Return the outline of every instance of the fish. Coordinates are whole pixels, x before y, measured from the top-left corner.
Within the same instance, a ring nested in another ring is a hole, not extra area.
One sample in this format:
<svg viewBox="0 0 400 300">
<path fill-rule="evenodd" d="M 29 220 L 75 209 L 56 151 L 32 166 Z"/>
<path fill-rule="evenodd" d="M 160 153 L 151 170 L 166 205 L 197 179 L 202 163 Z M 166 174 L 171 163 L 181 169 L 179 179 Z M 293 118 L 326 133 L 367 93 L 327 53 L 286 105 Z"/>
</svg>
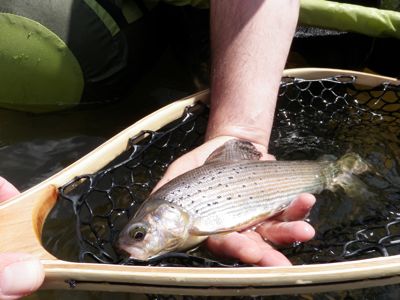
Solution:
<svg viewBox="0 0 400 300">
<path fill-rule="evenodd" d="M 116 246 L 120 251 L 128 253 L 132 259 L 146 261 L 167 253 L 182 251 L 195 247 L 211 235 L 240 231 L 254 226 L 283 211 L 302 193 L 318 194 L 326 189 L 334 191 L 341 187 L 347 192 L 354 195 L 359 191 L 365 188 L 362 181 L 354 176 L 369 171 L 370 165 L 355 153 L 348 153 L 336 160 L 331 156 L 313 161 L 286 161 L 260 160 L 261 154 L 249 141 L 233 139 L 216 149 L 201 166 L 183 174 L 170 181 L 149 196 L 143 203 L 119 235 Z"/>
</svg>

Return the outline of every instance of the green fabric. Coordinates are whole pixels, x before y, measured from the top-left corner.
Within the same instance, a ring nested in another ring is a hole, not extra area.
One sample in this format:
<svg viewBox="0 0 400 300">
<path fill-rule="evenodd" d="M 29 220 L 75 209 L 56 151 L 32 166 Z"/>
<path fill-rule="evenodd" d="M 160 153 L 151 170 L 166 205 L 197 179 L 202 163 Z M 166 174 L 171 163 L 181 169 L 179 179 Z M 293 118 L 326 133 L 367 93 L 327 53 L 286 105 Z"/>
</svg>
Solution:
<svg viewBox="0 0 400 300">
<path fill-rule="evenodd" d="M 39 23 L 23 17 L 5 13 L 0 13 L 0 35 L 1 39 L 0 50 L 0 107 L 36 112 L 55 111 L 76 105 L 80 102 L 84 84 L 82 72 L 76 59 L 61 39 Z"/>
<path fill-rule="evenodd" d="M 102 21 L 108 29 L 113 37 L 114 36 L 120 31 L 120 29 L 118 25 L 115 21 L 108 13 L 99 3 L 94 0 L 84 0 L 84 1 L 97 15 Z"/>
<path fill-rule="evenodd" d="M 322 0 L 301 0 L 301 5 L 299 21 L 301 24 L 344 31 L 355 32 L 375 37 L 391 37 L 400 38 L 400 13 L 395 11 L 385 10 L 355 5 Z"/>
<path fill-rule="evenodd" d="M 143 14 L 137 6 L 135 2 L 130 0 L 122 0 L 120 6 L 121 10 L 127 22 L 130 23 L 130 24 L 139 19 L 143 16 Z"/>
</svg>

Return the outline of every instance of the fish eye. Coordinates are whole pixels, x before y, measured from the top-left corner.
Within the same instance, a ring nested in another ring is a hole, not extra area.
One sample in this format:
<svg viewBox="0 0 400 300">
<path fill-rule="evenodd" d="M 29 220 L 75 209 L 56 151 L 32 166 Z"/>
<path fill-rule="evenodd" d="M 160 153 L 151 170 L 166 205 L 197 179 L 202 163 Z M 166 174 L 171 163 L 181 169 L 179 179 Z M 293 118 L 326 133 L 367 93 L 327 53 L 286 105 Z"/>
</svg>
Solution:
<svg viewBox="0 0 400 300">
<path fill-rule="evenodd" d="M 147 232 L 147 228 L 143 226 L 139 225 L 140 226 L 135 226 L 130 229 L 129 232 L 129 236 L 136 241 L 142 241 L 145 237 Z"/>
</svg>

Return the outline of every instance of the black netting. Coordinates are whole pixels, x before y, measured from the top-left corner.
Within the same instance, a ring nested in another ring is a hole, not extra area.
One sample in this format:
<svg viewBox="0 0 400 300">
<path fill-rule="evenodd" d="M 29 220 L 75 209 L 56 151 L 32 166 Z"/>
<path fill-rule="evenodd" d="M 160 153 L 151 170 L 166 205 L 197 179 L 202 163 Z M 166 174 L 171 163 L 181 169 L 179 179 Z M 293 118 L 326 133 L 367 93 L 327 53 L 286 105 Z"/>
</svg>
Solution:
<svg viewBox="0 0 400 300">
<path fill-rule="evenodd" d="M 361 179 L 367 183 L 372 195 L 368 200 L 350 198 L 341 192 L 322 192 L 309 218 L 318 233 L 314 240 L 303 244 L 296 244 L 281 250 L 295 263 L 316 263 L 348 260 L 391 255 L 400 253 L 400 212 L 398 203 L 400 199 L 399 161 L 400 153 L 400 88 L 389 84 L 384 84 L 373 89 L 356 86 L 354 77 L 338 76 L 319 80 L 307 80 L 286 78 L 282 81 L 275 122 L 270 144 L 270 152 L 280 159 L 315 159 L 324 154 L 341 155 L 350 150 L 359 153 L 375 167 L 378 175 L 368 174 Z M 101 170 L 93 174 L 82 175 L 60 188 L 60 198 L 47 219 L 43 233 L 43 241 L 46 248 L 57 257 L 72 261 L 107 263 L 142 264 L 168 266 L 194 266 L 198 267 L 243 266 L 237 262 L 215 260 L 204 248 L 185 253 L 173 253 L 145 263 L 126 259 L 118 254 L 113 247 L 119 232 L 145 199 L 171 162 L 181 155 L 201 144 L 207 124 L 208 108 L 201 103 L 187 109 L 181 118 L 155 132 L 145 131 L 130 140 L 128 149 Z"/>
</svg>

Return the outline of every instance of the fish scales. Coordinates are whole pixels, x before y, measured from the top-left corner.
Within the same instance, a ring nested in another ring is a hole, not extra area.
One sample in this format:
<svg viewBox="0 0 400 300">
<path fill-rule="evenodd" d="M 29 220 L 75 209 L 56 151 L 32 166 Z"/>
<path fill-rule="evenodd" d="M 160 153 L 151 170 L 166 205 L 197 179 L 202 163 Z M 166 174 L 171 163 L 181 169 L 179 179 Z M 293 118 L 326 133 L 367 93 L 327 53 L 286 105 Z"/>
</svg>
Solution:
<svg viewBox="0 0 400 300">
<path fill-rule="evenodd" d="M 118 248 L 128 252 L 132 258 L 145 260 L 172 251 L 179 251 L 195 246 L 210 235 L 222 232 L 241 230 L 259 223 L 287 207 L 300 193 L 319 193 L 324 189 L 335 190 L 337 186 L 343 187 L 345 192 L 353 194 L 364 189 L 359 179 L 354 178 L 353 174 L 361 174 L 370 168 L 356 153 L 348 153 L 336 161 L 260 161 L 260 154 L 250 142 L 233 140 L 226 143 L 211 154 L 204 165 L 181 175 L 167 183 L 148 198 L 121 232 L 118 241 Z"/>
<path fill-rule="evenodd" d="M 182 183 L 180 193 L 176 194 L 176 186 L 172 185 L 161 193 L 165 194 L 165 200 L 184 208 L 198 219 L 203 226 L 207 225 L 210 230 L 217 230 L 221 228 L 235 227 L 242 224 L 250 223 L 260 217 L 265 216 L 266 212 L 273 214 L 283 209 L 299 194 L 305 192 L 317 192 L 323 189 L 323 182 L 320 177 L 322 171 L 328 163 L 314 162 L 286 162 L 264 161 L 241 161 L 233 163 L 211 163 L 203 166 L 186 175 L 181 176 Z"/>
</svg>

